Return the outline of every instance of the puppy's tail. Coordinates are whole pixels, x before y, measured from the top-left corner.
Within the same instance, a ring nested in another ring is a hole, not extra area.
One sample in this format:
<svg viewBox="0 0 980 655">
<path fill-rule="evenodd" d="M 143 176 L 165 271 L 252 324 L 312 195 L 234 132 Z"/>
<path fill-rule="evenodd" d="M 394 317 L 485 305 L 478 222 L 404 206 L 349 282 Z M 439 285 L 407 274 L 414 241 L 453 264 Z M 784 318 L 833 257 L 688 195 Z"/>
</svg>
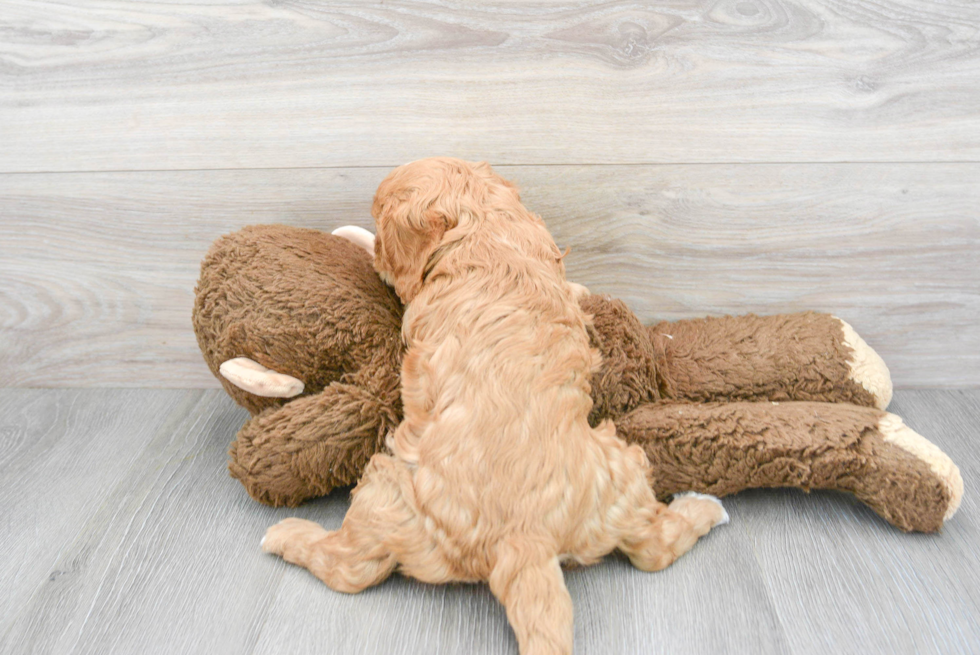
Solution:
<svg viewBox="0 0 980 655">
<path fill-rule="evenodd" d="M 563 575 L 557 555 L 549 553 L 543 545 L 515 540 L 507 540 L 498 546 L 496 563 L 490 575 L 489 583 L 492 591 L 505 607 L 508 619 L 516 635 L 521 655 L 571 655 L 573 642 L 573 613 L 571 599 L 564 582 Z"/>
</svg>

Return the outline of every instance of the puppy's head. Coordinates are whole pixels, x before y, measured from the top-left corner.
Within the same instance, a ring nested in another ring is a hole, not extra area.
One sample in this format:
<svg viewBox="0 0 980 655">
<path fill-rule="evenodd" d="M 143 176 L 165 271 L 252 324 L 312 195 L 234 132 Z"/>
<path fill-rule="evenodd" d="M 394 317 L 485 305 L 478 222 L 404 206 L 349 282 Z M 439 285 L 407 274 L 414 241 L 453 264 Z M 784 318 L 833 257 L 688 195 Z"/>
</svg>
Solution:
<svg viewBox="0 0 980 655">
<path fill-rule="evenodd" d="M 429 158 L 397 167 L 380 185 L 374 199 L 372 214 L 376 220 L 375 267 L 382 278 L 393 287 L 401 299 L 408 304 L 422 287 L 430 259 L 439 248 L 464 237 L 484 221 L 493 208 L 515 205 L 521 207 L 518 193 L 513 185 L 497 175 L 486 163 L 473 163 L 451 158 Z"/>
</svg>

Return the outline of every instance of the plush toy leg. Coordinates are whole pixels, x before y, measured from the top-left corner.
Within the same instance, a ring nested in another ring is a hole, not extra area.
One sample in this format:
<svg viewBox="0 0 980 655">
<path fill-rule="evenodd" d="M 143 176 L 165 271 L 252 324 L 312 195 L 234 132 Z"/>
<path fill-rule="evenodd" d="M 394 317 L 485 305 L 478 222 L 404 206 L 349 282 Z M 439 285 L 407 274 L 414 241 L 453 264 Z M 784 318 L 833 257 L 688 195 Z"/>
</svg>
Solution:
<svg viewBox="0 0 980 655">
<path fill-rule="evenodd" d="M 281 407 L 269 409 L 248 421 L 239 432 L 230 449 L 229 470 L 232 476 L 240 480 L 252 497 L 266 504 L 296 506 L 307 499 L 327 494 L 335 487 L 351 485 L 357 481 L 372 455 L 381 450 L 387 433 L 398 424 L 392 404 L 383 402 L 360 386 L 334 383 L 318 394 L 298 398 Z"/>
<path fill-rule="evenodd" d="M 784 487 L 849 491 L 887 520 L 905 531 L 936 531 L 957 511 L 964 487 L 957 467 L 941 450 L 903 424 L 899 417 L 872 408 L 816 402 L 697 404 L 677 403 L 650 404 L 640 408 L 617 421 L 619 433 L 626 441 L 642 445 L 653 467 L 655 490 L 660 497 L 689 489 L 722 496 L 749 488 Z"/>
<path fill-rule="evenodd" d="M 880 358 L 847 323 L 830 314 L 804 313 L 761 317 L 752 315 L 701 319 L 658 323 L 650 328 L 650 339 L 658 354 L 658 373 L 662 381 L 664 395 L 670 398 L 700 402 L 743 400 L 805 400 L 848 403 L 884 409 L 891 400 L 892 386 L 888 369 Z"/>
</svg>

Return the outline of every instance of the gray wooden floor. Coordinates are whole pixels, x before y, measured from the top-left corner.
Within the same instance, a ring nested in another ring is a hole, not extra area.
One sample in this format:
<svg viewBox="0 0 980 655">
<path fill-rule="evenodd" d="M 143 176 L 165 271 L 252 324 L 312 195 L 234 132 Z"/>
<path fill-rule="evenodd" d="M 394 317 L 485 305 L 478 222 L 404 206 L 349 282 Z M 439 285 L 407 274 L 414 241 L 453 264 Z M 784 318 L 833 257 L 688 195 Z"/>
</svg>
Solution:
<svg viewBox="0 0 980 655">
<path fill-rule="evenodd" d="M 294 514 L 338 527 L 348 504 L 345 491 L 295 510 L 268 508 L 254 503 L 225 471 L 226 446 L 245 416 L 220 390 L 68 390 L 4 389 L 0 391 L 0 613 L 0 650 L 4 653 L 517 653 L 502 609 L 484 585 L 430 586 L 397 577 L 354 597 L 333 592 L 304 571 L 261 553 L 257 545 L 266 526 Z M 846 495 L 772 490 L 747 492 L 726 500 L 733 523 L 708 535 L 693 551 L 661 574 L 639 573 L 620 557 L 565 574 L 576 609 L 576 653 L 969 653 L 980 649 L 980 594 L 977 425 L 980 420 L 980 390 L 940 391 L 899 391 L 891 409 L 946 450 L 961 468 L 967 486 L 961 510 L 940 535 L 902 534 Z"/>
</svg>

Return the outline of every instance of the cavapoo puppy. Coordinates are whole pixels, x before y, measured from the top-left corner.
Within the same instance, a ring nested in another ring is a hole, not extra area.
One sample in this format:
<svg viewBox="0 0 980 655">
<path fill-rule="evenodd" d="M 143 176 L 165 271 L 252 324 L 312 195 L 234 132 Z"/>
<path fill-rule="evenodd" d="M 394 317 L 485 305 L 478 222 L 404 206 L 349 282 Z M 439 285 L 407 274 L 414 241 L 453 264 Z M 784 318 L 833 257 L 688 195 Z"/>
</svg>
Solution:
<svg viewBox="0 0 980 655">
<path fill-rule="evenodd" d="M 564 274 L 563 257 L 540 218 L 523 207 L 516 189 L 487 165 L 436 157 L 397 167 L 379 187 L 371 210 L 376 220 L 375 267 L 407 305 L 402 332 L 408 348 L 401 374 L 405 418 L 388 441 L 392 454 L 375 454 L 352 495 L 352 503 L 340 529 L 331 533 L 309 521 L 288 519 L 267 530 L 262 549 L 306 568 L 336 591 L 356 592 L 385 580 L 395 569 L 425 582 L 485 581 L 504 606 L 523 654 L 572 653 L 572 603 L 563 579 L 562 562 L 590 564 L 618 547 L 642 570 L 662 570 L 727 516 L 716 498 L 694 495 L 679 497 L 668 506 L 657 501 L 651 489 L 649 464 L 642 449 L 622 443 L 610 421 L 593 428 L 586 422 L 591 408 L 589 380 L 600 355 L 589 347 L 587 321 Z"/>
</svg>

